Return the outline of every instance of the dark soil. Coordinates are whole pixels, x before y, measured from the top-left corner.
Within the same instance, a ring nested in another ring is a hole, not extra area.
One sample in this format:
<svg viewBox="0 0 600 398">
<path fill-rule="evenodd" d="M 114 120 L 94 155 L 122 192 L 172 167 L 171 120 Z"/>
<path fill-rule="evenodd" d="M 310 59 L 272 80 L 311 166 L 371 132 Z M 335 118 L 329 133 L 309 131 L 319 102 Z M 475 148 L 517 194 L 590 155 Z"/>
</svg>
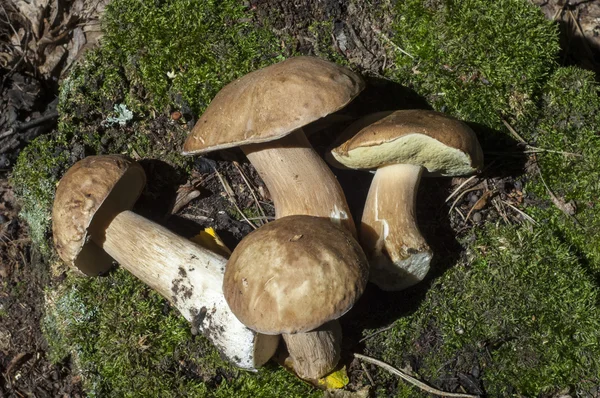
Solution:
<svg viewBox="0 0 600 398">
<path fill-rule="evenodd" d="M 44 290 L 50 281 L 46 265 L 41 263 L 40 257 L 35 250 L 31 248 L 26 228 L 17 216 L 18 208 L 4 172 L 0 177 L 0 358 L 0 397 L 21 397 L 25 396 L 46 397 L 68 396 L 73 397 L 83 396 L 79 376 L 74 375 L 68 362 L 54 365 L 49 362 L 45 355 L 47 344 L 40 330 L 40 321 L 44 313 Z"/>
</svg>

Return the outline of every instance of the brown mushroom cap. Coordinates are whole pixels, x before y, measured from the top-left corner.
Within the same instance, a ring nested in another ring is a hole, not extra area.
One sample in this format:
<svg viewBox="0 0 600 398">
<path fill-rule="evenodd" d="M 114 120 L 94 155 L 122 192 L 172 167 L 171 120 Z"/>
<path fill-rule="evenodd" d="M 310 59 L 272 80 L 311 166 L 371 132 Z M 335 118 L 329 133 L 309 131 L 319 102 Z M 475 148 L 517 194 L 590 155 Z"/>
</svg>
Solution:
<svg viewBox="0 0 600 398">
<path fill-rule="evenodd" d="M 96 275 L 109 269 L 113 260 L 88 238 L 88 229 L 93 222 L 108 223 L 118 212 L 131 209 L 141 193 L 146 181 L 145 173 L 139 164 L 121 155 L 105 155 L 103 156 L 90 156 L 78 162 L 67 171 L 60 181 L 56 193 L 52 212 L 54 244 L 61 259 L 71 266 L 75 266 L 88 275 Z"/>
<path fill-rule="evenodd" d="M 342 108 L 352 100 L 365 86 L 362 78 L 347 68 L 313 57 L 300 56 L 292 58 L 250 73 L 230 83 L 220 91 L 200 118 L 184 144 L 183 153 L 189 155 L 203 153 L 226 148 L 275 140 L 284 136 L 303 126 Z"/>
<path fill-rule="evenodd" d="M 360 246 L 348 232 L 327 219 L 309 216 L 298 215 L 280 218 L 263 226 L 245 237 L 235 249 L 226 267 L 223 287 L 226 300 L 236 317 L 249 328 L 264 334 L 298 333 L 310 331 L 333 319 L 337 319 L 350 309 L 364 291 L 368 277 L 368 266 L 366 258 Z"/>
<path fill-rule="evenodd" d="M 341 145 L 335 148 L 331 152 L 336 161 L 349 168 L 356 169 L 372 169 L 391 164 L 410 164 L 424 167 L 427 174 L 434 175 L 450 176 L 470 174 L 479 169 L 483 163 L 483 153 L 475 134 L 465 123 L 441 113 L 427 110 L 399 110 L 363 128 Z M 347 130 L 359 130 L 351 125 Z M 354 124 L 364 125 L 361 119 Z"/>
</svg>

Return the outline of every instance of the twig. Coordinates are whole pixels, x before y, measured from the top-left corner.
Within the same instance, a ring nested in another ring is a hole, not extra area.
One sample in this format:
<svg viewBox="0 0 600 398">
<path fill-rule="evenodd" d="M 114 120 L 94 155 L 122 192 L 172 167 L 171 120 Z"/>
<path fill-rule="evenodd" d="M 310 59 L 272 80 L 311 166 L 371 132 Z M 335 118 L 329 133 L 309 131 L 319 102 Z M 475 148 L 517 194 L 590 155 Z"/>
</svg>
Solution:
<svg viewBox="0 0 600 398">
<path fill-rule="evenodd" d="M 266 219 L 266 216 L 264 211 L 258 200 L 253 187 L 248 180 L 245 175 L 238 163 L 235 161 L 233 161 L 233 165 L 237 170 L 250 191 L 251 194 L 254 200 L 259 212 L 264 219 Z M 261 225 L 265 224 L 261 222 Z M 256 219 L 261 219 L 257 217 Z"/>
<path fill-rule="evenodd" d="M 371 338 L 377 335 L 394 327 L 394 324 L 391 324 L 376 331 L 366 336 L 359 340 L 359 343 Z"/>
<path fill-rule="evenodd" d="M 506 120 L 502 118 L 501 120 L 502 122 L 511 134 L 515 138 L 521 143 L 527 145 L 527 143 L 514 129 Z"/>
<path fill-rule="evenodd" d="M 476 395 L 466 394 L 445 392 L 432 387 L 421 381 L 413 377 L 408 375 L 388 364 L 384 362 L 374 358 L 359 354 L 355 353 L 353 355 L 357 358 L 364 361 L 368 362 L 380 367 L 410 383 L 426 392 L 436 395 L 441 396 L 456 398 L 474 398 L 479 397 Z"/>
<path fill-rule="evenodd" d="M 462 217 L 463 221 L 467 222 L 467 219 L 464 214 L 460 211 L 460 209 L 456 207 L 456 208 L 453 209 Z"/>
<path fill-rule="evenodd" d="M 465 190 L 460 193 L 454 201 L 451 206 L 448 212 L 449 215 L 456 206 L 458 202 L 466 193 L 476 191 L 483 189 L 483 188 L 480 183 L 476 187 Z"/>
<path fill-rule="evenodd" d="M 546 183 L 544 179 L 540 168 L 536 162 L 536 167 L 541 180 L 549 195 L 554 205 L 562 212 L 568 217 L 572 219 L 577 225 L 581 227 L 582 225 L 577 218 L 566 209 L 564 201 L 558 198 Z"/>
<path fill-rule="evenodd" d="M 276 217 L 268 216 L 262 216 L 258 217 L 250 217 L 247 219 L 252 221 L 255 220 L 274 220 L 275 218 Z"/>
<path fill-rule="evenodd" d="M 581 154 L 569 152 L 541 148 L 529 145 L 516 131 L 505 119 L 501 119 L 503 123 L 514 138 L 515 138 L 527 149 L 522 153 L 534 153 L 545 152 L 561 154 L 569 156 L 582 157 L 584 156 Z"/>
<path fill-rule="evenodd" d="M 461 188 L 462 188 L 469 183 L 469 182 L 478 177 L 477 175 L 473 175 L 462 183 L 446 198 L 445 202 L 447 202 L 455 195 L 459 192 Z"/>
<path fill-rule="evenodd" d="M 446 198 L 445 202 L 447 202 L 455 195 L 459 192 L 461 188 L 462 188 L 475 178 L 480 177 L 487 170 L 496 163 L 497 160 L 493 160 L 478 173 L 472 176 L 465 181 L 461 184 Z"/>
<path fill-rule="evenodd" d="M 506 214 L 506 213 L 501 206 L 499 206 L 502 205 L 502 202 L 498 199 L 496 197 L 492 199 L 492 203 L 498 212 L 498 213 L 502 218 L 506 224 L 511 224 Z M 497 204 L 500 203 L 500 204 L 501 205 Z"/>
<path fill-rule="evenodd" d="M 468 220 L 473 212 L 473 211 L 477 210 L 481 210 L 485 205 L 492 194 L 493 195 L 495 192 L 495 190 L 486 190 L 473 206 L 471 208 L 467 214 L 466 216 L 466 220 Z"/>
<path fill-rule="evenodd" d="M 581 35 L 583 39 L 583 43 L 586 50 L 589 56 L 593 57 L 594 55 L 593 51 L 590 48 L 587 42 L 585 33 L 583 31 L 577 19 L 574 15 L 572 11 L 569 9 L 567 11 L 570 17 L 574 23 L 577 29 Z"/>
<path fill-rule="evenodd" d="M 375 383 L 369 372 L 367 368 L 363 362 L 361 362 L 361 366 L 367 377 L 369 381 L 372 386 L 375 386 Z"/>
<path fill-rule="evenodd" d="M 13 128 L 6 131 L 0 134 L 0 139 L 2 139 L 24 130 L 26 130 L 58 117 L 58 112 L 55 111 L 40 117 L 36 119 L 30 121 L 26 123 L 20 123 L 16 124 Z"/>
<path fill-rule="evenodd" d="M 415 57 L 397 45 L 382 32 L 377 28 L 372 26 L 372 30 L 382 38 L 386 43 L 390 45 L 395 49 L 403 54 L 404 54 L 411 58 L 411 59 L 415 59 Z"/>
<path fill-rule="evenodd" d="M 241 210 L 238 205 L 233 195 L 233 193 L 230 186 L 226 183 L 216 168 L 213 168 L 230 201 L 234 206 L 243 219 L 254 229 L 256 230 L 257 228 L 246 216 Z"/>
<path fill-rule="evenodd" d="M 515 206 L 511 204 L 508 202 L 501 200 L 501 202 L 505 204 L 515 211 L 520 214 L 527 220 L 531 222 L 536 225 L 539 225 L 537 221 L 527 214 Z"/>
</svg>

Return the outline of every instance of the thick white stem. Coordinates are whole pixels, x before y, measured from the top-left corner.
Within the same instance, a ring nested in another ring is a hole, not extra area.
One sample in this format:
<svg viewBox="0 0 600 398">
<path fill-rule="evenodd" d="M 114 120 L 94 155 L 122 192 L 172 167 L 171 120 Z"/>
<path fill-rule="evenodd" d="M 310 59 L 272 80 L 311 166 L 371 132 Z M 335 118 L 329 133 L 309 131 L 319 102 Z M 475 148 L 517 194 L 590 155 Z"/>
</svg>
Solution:
<svg viewBox="0 0 600 398">
<path fill-rule="evenodd" d="M 423 168 L 418 166 L 400 164 L 382 167 L 378 169 L 371 184 L 367 198 L 361 222 L 360 235 L 361 243 L 370 262 L 370 280 L 384 290 L 395 291 L 405 289 L 423 280 L 429 270 L 432 252 L 419 230 L 416 219 L 416 196 Z"/>
<path fill-rule="evenodd" d="M 211 341 L 225 358 L 237 366 L 246 369 L 254 369 L 265 363 L 275 352 L 278 342 L 278 336 L 270 336 L 259 334 L 245 327 L 232 313 L 224 298 L 222 287 L 226 259 L 184 238 L 177 235 L 165 228 L 130 211 L 125 211 L 116 215 L 108 225 L 94 225 L 90 235 L 93 241 L 105 251 L 123 267 L 170 301 L 188 321 Z"/>
<path fill-rule="evenodd" d="M 242 149 L 265 183 L 273 200 L 277 218 L 293 215 L 308 215 L 329 218 L 335 223 L 344 227 L 356 237 L 356 231 L 344 193 L 336 178 L 327 165 L 314 150 L 302 130 L 299 129 L 283 138 L 266 143 L 243 146 Z"/>
</svg>

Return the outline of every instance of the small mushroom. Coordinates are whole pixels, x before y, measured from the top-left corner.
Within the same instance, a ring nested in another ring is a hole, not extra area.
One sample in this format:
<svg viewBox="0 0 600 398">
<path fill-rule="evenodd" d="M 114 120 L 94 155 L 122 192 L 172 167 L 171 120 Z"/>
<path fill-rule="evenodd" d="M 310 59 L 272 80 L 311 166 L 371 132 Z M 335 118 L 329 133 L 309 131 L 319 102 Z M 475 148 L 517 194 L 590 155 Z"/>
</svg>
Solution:
<svg viewBox="0 0 600 398">
<path fill-rule="evenodd" d="M 235 315 L 246 325 L 257 332 L 267 334 L 282 334 L 292 358 L 294 369 L 299 376 L 308 379 L 318 379 L 333 370 L 339 360 L 341 332 L 337 319 L 349 310 L 362 294 L 368 279 L 368 266 L 366 258 L 360 246 L 348 231 L 333 224 L 328 219 L 299 215 L 278 219 L 265 225 L 246 236 L 234 250 L 227 265 L 224 281 L 224 291 L 225 297 Z"/>
<path fill-rule="evenodd" d="M 184 145 L 183 154 L 188 155 L 201 154 L 216 150 L 240 146 L 267 186 L 274 203 L 277 218 L 298 214 L 325 217 L 342 224 L 355 235 L 355 227 L 343 191 L 330 169 L 314 150 L 303 132 L 302 127 L 344 107 L 365 87 L 361 77 L 348 69 L 317 58 L 303 56 L 291 58 L 248 74 L 230 83 L 219 92 L 196 124 Z"/>
<path fill-rule="evenodd" d="M 114 260 L 145 283 L 169 300 L 194 327 L 205 334 L 225 357 L 236 366 L 251 370 L 262 365 L 272 357 L 278 345 L 278 337 L 256 333 L 244 326 L 232 313 L 225 300 L 222 289 L 226 259 L 173 233 L 165 228 L 130 211 L 143 189 L 146 179 L 143 169 L 137 163 L 119 155 L 87 157 L 73 165 L 62 178 L 57 189 L 53 209 L 53 234 L 55 246 L 60 257 L 68 264 L 91 276 L 100 274 L 110 269 Z"/>
<path fill-rule="evenodd" d="M 426 176 L 458 176 L 471 174 L 479 170 L 483 163 L 483 153 L 475 134 L 467 125 L 453 118 L 438 112 L 423 110 L 401 110 L 390 113 L 380 113 L 367 116 L 349 127 L 343 136 L 351 138 L 332 150 L 333 164 L 353 169 L 377 169 L 365 205 L 360 228 L 360 239 L 371 265 L 370 280 L 384 290 L 401 290 L 420 282 L 427 274 L 433 254 L 419 230 L 416 219 L 416 195 L 422 172 Z"/>
</svg>

